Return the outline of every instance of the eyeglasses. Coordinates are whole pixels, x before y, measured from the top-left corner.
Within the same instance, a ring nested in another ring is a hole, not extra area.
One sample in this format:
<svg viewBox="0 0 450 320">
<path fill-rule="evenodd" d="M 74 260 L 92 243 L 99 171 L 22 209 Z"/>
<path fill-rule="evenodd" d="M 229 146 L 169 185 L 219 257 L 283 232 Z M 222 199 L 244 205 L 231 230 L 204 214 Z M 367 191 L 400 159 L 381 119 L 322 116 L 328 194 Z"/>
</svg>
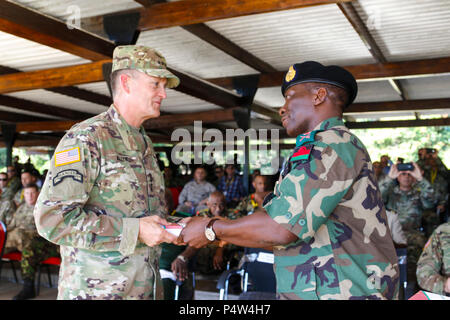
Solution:
<svg viewBox="0 0 450 320">
<path fill-rule="evenodd" d="M 0 178 L 0 181 L 7 181 L 7 179 L 5 178 Z"/>
</svg>

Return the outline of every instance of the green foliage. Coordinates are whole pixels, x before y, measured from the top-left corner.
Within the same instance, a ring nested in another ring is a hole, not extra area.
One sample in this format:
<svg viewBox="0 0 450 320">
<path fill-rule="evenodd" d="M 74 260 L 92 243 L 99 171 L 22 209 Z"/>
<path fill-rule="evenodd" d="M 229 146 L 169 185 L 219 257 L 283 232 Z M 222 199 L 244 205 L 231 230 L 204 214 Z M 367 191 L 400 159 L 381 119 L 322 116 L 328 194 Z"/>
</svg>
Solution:
<svg viewBox="0 0 450 320">
<path fill-rule="evenodd" d="M 448 143 L 450 139 L 450 127 L 445 126 L 439 127 L 424 127 L 402 128 L 370 129 L 355 129 L 351 131 L 359 137 L 369 151 L 372 161 L 379 160 L 381 155 L 387 154 L 394 161 L 399 157 L 404 158 L 406 162 L 413 161 L 417 161 L 418 157 L 417 153 L 418 149 L 424 147 L 435 148 L 439 151 L 439 156 L 447 167 L 450 168 L 450 147 Z"/>
</svg>

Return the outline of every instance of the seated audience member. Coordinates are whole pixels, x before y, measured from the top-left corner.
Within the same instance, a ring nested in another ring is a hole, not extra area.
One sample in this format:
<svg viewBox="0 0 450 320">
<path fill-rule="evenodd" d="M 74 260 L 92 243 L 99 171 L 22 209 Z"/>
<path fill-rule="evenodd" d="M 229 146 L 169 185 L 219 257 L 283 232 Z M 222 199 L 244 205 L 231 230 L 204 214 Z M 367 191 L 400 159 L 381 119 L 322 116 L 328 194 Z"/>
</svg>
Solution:
<svg viewBox="0 0 450 320">
<path fill-rule="evenodd" d="M 448 179 L 448 170 L 447 168 L 438 155 L 438 150 L 434 148 L 422 148 L 418 150 L 419 159 L 416 163 L 423 169 L 425 173 L 430 170 L 431 163 L 426 160 L 431 159 L 435 159 L 435 165 L 440 175 L 441 175 L 446 179 Z"/>
<path fill-rule="evenodd" d="M 163 172 L 164 177 L 165 185 L 166 188 L 175 187 L 179 187 L 183 185 L 184 183 L 182 179 L 178 176 L 177 172 L 176 167 L 171 164 L 167 167 L 164 167 Z"/>
<path fill-rule="evenodd" d="M 224 195 L 226 200 L 227 207 L 235 207 L 246 195 L 243 184 L 241 176 L 237 175 L 235 167 L 233 164 L 226 164 L 225 169 L 226 175 L 222 177 L 217 190 L 221 191 Z"/>
<path fill-rule="evenodd" d="M 255 169 L 249 177 L 250 181 L 249 182 L 249 193 L 254 193 L 255 191 L 254 187 L 253 186 L 253 182 L 256 176 L 261 175 L 260 169 Z"/>
<path fill-rule="evenodd" d="M 0 187 L 2 190 L 1 199 L 5 198 L 4 193 L 7 189 L 8 180 L 8 176 L 7 173 L 3 172 L 1 172 L 0 175 Z"/>
<path fill-rule="evenodd" d="M 439 169 L 436 157 L 428 157 L 425 161 L 426 170 L 424 168 L 424 176 L 430 183 L 435 192 L 436 200 L 436 205 L 431 209 L 426 210 L 424 214 L 425 218 L 427 222 L 426 229 L 426 233 L 428 237 L 440 223 L 439 215 L 445 212 L 448 198 L 448 183 L 446 180 L 446 178 Z"/>
<path fill-rule="evenodd" d="M 214 169 L 214 173 L 215 177 L 212 182 L 215 187 L 218 188 L 220 182 L 225 173 L 224 174 L 224 170 L 222 166 L 216 166 Z"/>
<path fill-rule="evenodd" d="M 395 211 L 386 210 L 387 220 L 388 218 L 388 224 L 395 247 L 402 247 L 407 245 L 407 240 L 400 223 L 398 216 Z"/>
<path fill-rule="evenodd" d="M 373 163 L 373 167 L 374 175 L 377 180 L 378 184 L 380 185 L 385 178 L 386 176 L 387 175 L 383 173 L 383 169 L 380 162 L 378 161 L 374 161 Z"/>
<path fill-rule="evenodd" d="M 16 210 L 16 206 L 13 200 L 11 199 L 6 199 L 8 198 L 2 199 L 0 197 L 0 221 L 2 221 L 6 226 L 9 225 L 13 217 Z M 2 191 L 1 187 L 0 190 L 0 196 L 2 192 Z"/>
<path fill-rule="evenodd" d="M 224 241 L 215 241 L 204 247 L 199 249 L 196 256 L 196 270 L 204 274 L 213 274 L 223 269 L 227 262 L 234 258 L 233 254 L 237 246 L 228 244 Z M 211 218 L 216 217 L 222 219 L 228 219 L 230 212 L 226 207 L 225 197 L 222 192 L 216 191 L 211 193 L 207 200 L 207 208 L 204 209 L 197 212 L 196 216 L 207 217 Z M 236 258 L 237 262 L 240 259 Z"/>
<path fill-rule="evenodd" d="M 195 169 L 193 177 L 194 179 L 186 184 L 181 192 L 179 196 L 179 204 L 176 210 L 181 212 L 194 213 L 207 207 L 206 203 L 208 196 L 217 189 L 210 183 L 206 181 L 206 171 L 203 167 L 199 167 Z"/>
<path fill-rule="evenodd" d="M 31 184 L 36 184 L 37 180 L 37 176 L 34 175 L 32 171 L 23 171 L 21 174 L 21 187 L 15 194 L 13 199 L 16 205 L 17 206 L 18 206 L 24 202 L 24 198 L 23 196 L 24 190 L 24 186 Z"/>
<path fill-rule="evenodd" d="M 382 155 L 380 158 L 380 162 L 382 169 L 382 171 L 386 176 L 389 172 L 391 163 L 390 158 L 388 155 Z"/>
<path fill-rule="evenodd" d="M 414 171 L 399 171 L 396 165 L 392 165 L 388 175 L 380 185 L 381 195 L 387 210 L 396 212 L 407 240 L 408 278 L 408 283 L 412 288 L 417 285 L 416 276 L 416 265 L 421 252 L 426 240 L 422 226 L 422 214 L 425 209 L 433 207 L 435 201 L 434 192 L 430 184 L 422 175 L 420 169 L 417 164 L 413 162 L 414 167 Z M 398 185 L 394 182 L 398 179 Z"/>
<path fill-rule="evenodd" d="M 3 188 L 2 198 L 5 198 L 12 199 L 19 188 L 20 188 L 21 184 L 20 178 L 17 175 L 16 170 L 14 166 L 7 166 L 7 175 L 8 179 L 5 188 Z"/>
<path fill-rule="evenodd" d="M 40 262 L 50 257 L 59 255 L 57 246 L 41 237 L 37 232 L 34 220 L 33 212 L 39 193 L 39 191 L 36 185 L 28 185 L 24 187 L 24 194 L 25 202 L 19 206 L 14 214 L 13 218 L 7 226 L 8 235 L 4 253 L 7 253 L 18 250 L 22 253 L 21 268 L 21 272 L 24 285 L 22 289 L 12 300 L 21 300 L 34 298 L 36 296 L 35 292 L 34 283 L 36 268 Z"/>
<path fill-rule="evenodd" d="M 423 289 L 437 294 L 450 296 L 450 222 L 442 224 L 436 229 L 434 231 L 425 245 L 422 253 L 417 264 L 417 277 L 419 286 Z"/>
<path fill-rule="evenodd" d="M 264 199 L 266 195 L 271 192 L 267 190 L 268 186 L 268 177 L 261 175 L 256 175 L 253 179 L 252 184 L 255 192 L 244 198 L 235 208 L 232 212 L 234 218 L 237 218 L 251 214 L 257 207 L 261 207 Z"/>
</svg>

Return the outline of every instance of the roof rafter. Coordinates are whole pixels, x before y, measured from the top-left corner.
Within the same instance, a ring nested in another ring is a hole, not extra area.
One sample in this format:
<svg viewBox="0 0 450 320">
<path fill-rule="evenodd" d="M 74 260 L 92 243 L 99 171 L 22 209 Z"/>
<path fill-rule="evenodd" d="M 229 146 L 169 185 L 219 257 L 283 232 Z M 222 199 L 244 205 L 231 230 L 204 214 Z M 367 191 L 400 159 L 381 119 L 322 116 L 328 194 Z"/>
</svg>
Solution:
<svg viewBox="0 0 450 320">
<path fill-rule="evenodd" d="M 141 17 L 139 25 L 139 30 L 145 30 L 187 25 L 201 23 L 214 20 L 236 17 L 247 15 L 264 13 L 299 8 L 303 7 L 351 1 L 352 0 L 286 0 L 282 1 L 276 0 L 265 0 L 261 1 L 247 0 L 186 0 L 163 3 L 157 3 L 141 10 Z"/>
</svg>

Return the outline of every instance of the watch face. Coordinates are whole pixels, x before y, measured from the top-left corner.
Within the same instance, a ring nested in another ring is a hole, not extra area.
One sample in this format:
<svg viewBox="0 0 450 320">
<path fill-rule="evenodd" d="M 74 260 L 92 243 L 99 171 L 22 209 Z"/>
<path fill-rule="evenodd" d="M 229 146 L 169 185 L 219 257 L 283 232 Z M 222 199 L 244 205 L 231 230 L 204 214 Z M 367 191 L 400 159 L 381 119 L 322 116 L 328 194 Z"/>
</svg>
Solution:
<svg viewBox="0 0 450 320">
<path fill-rule="evenodd" d="M 211 229 L 213 228 L 206 228 L 205 230 L 205 234 L 206 238 L 210 241 L 214 241 L 215 239 L 215 234 L 213 230 Z"/>
</svg>

